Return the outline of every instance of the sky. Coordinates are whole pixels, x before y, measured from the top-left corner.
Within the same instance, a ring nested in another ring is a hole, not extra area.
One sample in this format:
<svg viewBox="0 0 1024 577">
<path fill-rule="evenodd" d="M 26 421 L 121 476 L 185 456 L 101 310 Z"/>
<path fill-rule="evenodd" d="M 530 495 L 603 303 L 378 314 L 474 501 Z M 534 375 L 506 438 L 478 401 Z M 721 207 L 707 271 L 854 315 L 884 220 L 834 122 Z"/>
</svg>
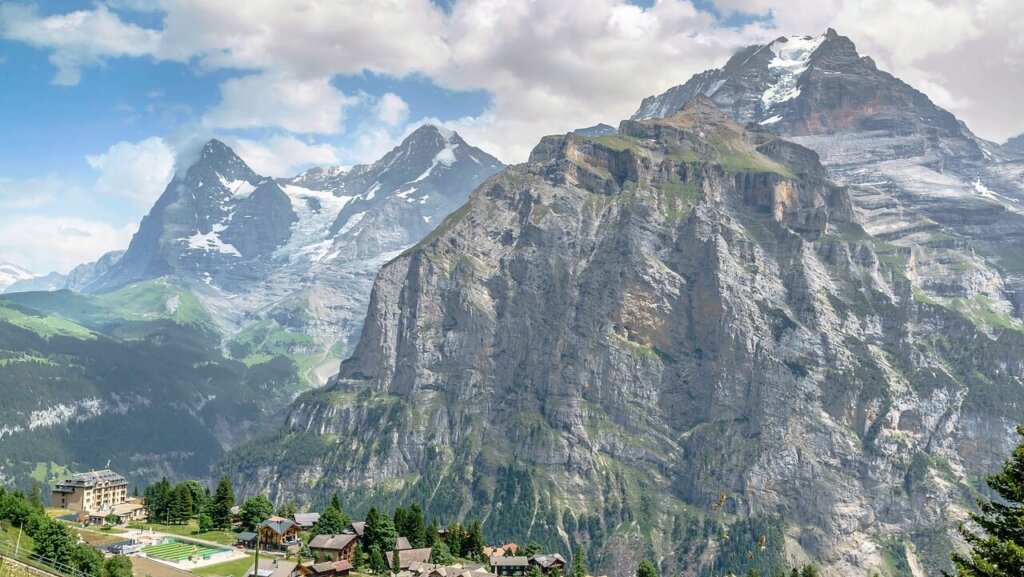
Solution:
<svg viewBox="0 0 1024 577">
<path fill-rule="evenodd" d="M 281 178 L 315 165 L 349 165 L 376 160 L 423 121 L 441 123 L 507 163 L 522 162 L 540 137 L 602 122 L 614 125 L 634 112 L 642 98 L 686 81 L 694 73 L 721 66 L 735 49 L 786 35 L 821 34 L 828 26 L 853 39 L 860 51 L 964 120 L 978 136 L 999 142 L 1024 131 L 1019 103 L 1024 87 L 1024 3 L 1019 0 L 572 0 L 245 0 L 42 0 L 34 2 L 0 0 L 0 259 L 36 272 L 65 271 L 111 250 L 126 247 L 139 222 L 163 190 L 185 152 L 214 136 L 226 142 L 260 174 Z"/>
</svg>

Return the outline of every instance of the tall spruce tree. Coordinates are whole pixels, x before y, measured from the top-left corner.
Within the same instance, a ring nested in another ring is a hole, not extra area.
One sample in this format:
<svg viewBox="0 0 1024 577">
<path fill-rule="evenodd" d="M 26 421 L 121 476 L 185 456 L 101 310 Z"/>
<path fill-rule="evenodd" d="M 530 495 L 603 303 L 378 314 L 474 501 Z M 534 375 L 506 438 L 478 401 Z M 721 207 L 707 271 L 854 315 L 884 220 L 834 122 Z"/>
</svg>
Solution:
<svg viewBox="0 0 1024 577">
<path fill-rule="evenodd" d="M 235 504 L 235 498 L 230 480 L 227 476 L 222 476 L 219 482 L 210 507 L 210 516 L 215 528 L 221 530 L 227 530 L 231 528 L 232 524 L 232 516 L 231 509 Z"/>
<path fill-rule="evenodd" d="M 189 487 L 183 483 L 176 486 L 170 494 L 166 515 L 167 520 L 171 523 L 178 524 L 187 524 L 193 513 L 193 505 L 192 494 Z"/>
<path fill-rule="evenodd" d="M 332 506 L 329 506 L 321 515 L 319 519 L 310 531 L 311 535 L 333 535 L 342 533 L 349 524 L 349 520 L 339 510 Z"/>
<path fill-rule="evenodd" d="M 585 551 L 583 544 L 579 543 L 576 547 L 572 563 L 571 577 L 586 577 L 587 573 Z"/>
<path fill-rule="evenodd" d="M 987 478 L 987 485 L 1001 497 L 1000 501 L 978 499 L 980 512 L 971 514 L 971 521 L 977 526 L 977 530 L 962 524 L 959 529 L 971 549 L 967 555 L 954 553 L 952 557 L 956 576 L 961 577 L 1018 577 L 1024 574 L 1024 501 L 1024 442 L 1018 444 L 1000 471 Z M 1024 426 L 1017 426 L 1017 434 L 1024 438 Z"/>
</svg>

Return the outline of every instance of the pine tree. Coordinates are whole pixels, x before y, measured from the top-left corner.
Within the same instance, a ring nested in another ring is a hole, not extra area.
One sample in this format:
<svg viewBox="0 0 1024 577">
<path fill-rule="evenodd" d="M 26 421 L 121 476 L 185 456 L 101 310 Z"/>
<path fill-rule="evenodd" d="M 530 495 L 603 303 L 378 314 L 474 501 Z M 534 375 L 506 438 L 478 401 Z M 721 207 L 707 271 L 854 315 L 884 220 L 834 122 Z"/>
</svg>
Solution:
<svg viewBox="0 0 1024 577">
<path fill-rule="evenodd" d="M 175 487 L 170 496 L 166 517 L 170 523 L 179 524 L 187 524 L 192 515 L 193 509 L 192 493 L 185 484 L 180 484 Z"/>
<path fill-rule="evenodd" d="M 370 547 L 375 547 L 380 551 L 391 551 L 394 547 L 398 536 L 393 523 L 390 517 L 386 515 L 380 515 L 375 508 L 371 507 L 367 514 L 365 529 L 364 534 L 367 542 Z"/>
<path fill-rule="evenodd" d="M 437 540 L 431 548 L 430 561 L 431 563 L 443 565 L 449 565 L 453 563 L 454 559 L 447 545 L 443 541 Z"/>
<path fill-rule="evenodd" d="M 329 507 L 336 509 L 340 512 L 341 510 L 341 506 L 339 494 L 335 492 L 332 496 Z"/>
<path fill-rule="evenodd" d="M 1024 517 L 1024 442 L 1018 444 L 1000 471 L 987 478 L 987 485 L 1001 497 L 1000 502 L 983 499 L 978 500 L 980 512 L 971 514 L 971 520 L 981 531 L 976 531 L 964 525 L 958 528 L 971 548 L 967 555 L 953 553 L 953 562 L 957 577 L 1006 577 L 1024 575 L 1024 529 L 1021 521 Z M 1017 426 L 1017 434 L 1024 438 L 1024 426 Z"/>
<path fill-rule="evenodd" d="M 651 561 L 645 559 L 641 561 L 639 565 L 637 570 L 636 577 L 658 577 L 658 575 L 655 567 Z"/>
<path fill-rule="evenodd" d="M 453 555 L 462 556 L 462 551 L 464 536 L 464 532 L 462 526 L 458 523 L 453 523 L 449 526 L 446 541 L 446 542 Z"/>
<path fill-rule="evenodd" d="M 227 530 L 231 528 L 232 524 L 232 518 L 231 509 L 235 504 L 235 498 L 230 480 L 227 476 L 222 476 L 218 484 L 210 509 L 210 514 L 214 527 L 219 530 Z"/>
<path fill-rule="evenodd" d="M 472 560 L 484 560 L 484 556 L 483 551 L 485 544 L 481 525 L 479 520 L 474 520 L 471 524 L 469 529 L 465 534 L 465 538 L 462 544 L 462 557 Z"/>
<path fill-rule="evenodd" d="M 391 567 L 392 573 L 397 573 L 402 570 L 400 552 L 396 546 L 392 552 L 391 562 Z"/>
<path fill-rule="evenodd" d="M 368 565 L 372 573 L 382 574 L 387 571 L 387 567 L 380 549 L 375 545 L 371 545 L 369 550 Z"/>
<path fill-rule="evenodd" d="M 538 565 L 531 563 L 526 573 L 526 577 L 543 577 L 543 574 L 541 570 Z"/>
<path fill-rule="evenodd" d="M 577 544 L 574 555 L 572 565 L 571 577 L 586 577 L 587 573 L 587 569 L 585 563 L 585 551 L 582 544 Z"/>
<path fill-rule="evenodd" d="M 343 533 L 349 524 L 349 520 L 338 510 L 332 506 L 329 506 L 320 517 L 317 522 L 310 531 L 311 535 L 333 535 Z"/>
</svg>

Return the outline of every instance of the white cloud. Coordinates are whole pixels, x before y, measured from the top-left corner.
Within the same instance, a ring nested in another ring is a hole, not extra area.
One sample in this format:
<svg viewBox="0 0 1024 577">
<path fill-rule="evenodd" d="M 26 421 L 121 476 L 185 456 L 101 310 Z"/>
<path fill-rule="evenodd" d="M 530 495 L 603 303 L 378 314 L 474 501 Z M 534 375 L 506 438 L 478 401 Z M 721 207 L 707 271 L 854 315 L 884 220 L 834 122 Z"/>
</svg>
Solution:
<svg viewBox="0 0 1024 577">
<path fill-rule="evenodd" d="M 50 61 L 58 70 L 52 82 L 59 85 L 76 85 L 80 80 L 82 66 L 101 64 L 106 58 L 151 55 L 157 50 L 159 37 L 158 32 L 123 22 L 102 3 L 93 10 L 82 10 L 40 18 L 35 8 L 16 4 L 0 4 L 0 37 L 24 42 L 37 47 L 51 49 Z"/>
<path fill-rule="evenodd" d="M 380 121 L 389 126 L 397 126 L 406 120 L 409 114 L 409 106 L 401 97 L 396 94 L 388 92 L 381 96 L 376 105 L 377 117 Z"/>
<path fill-rule="evenodd" d="M 16 211 L 35 210 L 55 203 L 62 192 L 68 188 L 65 182 L 59 177 L 55 175 L 46 175 L 46 176 L 21 180 L 4 177 L 0 177 L 0 212 L 7 213 Z"/>
<path fill-rule="evenodd" d="M 138 226 L 134 224 L 118 228 L 106 222 L 72 217 L 49 217 L 36 215 L 0 216 L 0 229 L 5 232 L 0 237 L 0 254 L 12 262 L 29 264 L 32 270 L 66 272 L 79 264 L 94 260 L 107 251 L 125 248 Z"/>
<path fill-rule="evenodd" d="M 105 153 L 85 156 L 88 164 L 100 173 L 93 188 L 96 193 L 108 196 L 130 198 L 148 208 L 161 194 L 169 181 L 173 172 L 175 157 L 171 149 L 160 138 L 151 137 L 136 143 L 122 141 L 110 147 Z"/>
<path fill-rule="evenodd" d="M 298 169 L 312 165 L 337 165 L 339 161 L 338 154 L 330 144 L 309 144 L 290 136 L 275 136 L 262 141 L 226 137 L 225 142 L 258 174 L 276 177 L 294 176 Z"/>
<path fill-rule="evenodd" d="M 202 118 L 205 127 L 227 129 L 276 127 L 297 133 L 339 133 L 343 131 L 344 109 L 359 102 L 357 98 L 347 96 L 332 85 L 328 77 L 305 79 L 272 74 L 256 74 L 226 80 L 221 86 L 222 100 Z"/>
</svg>

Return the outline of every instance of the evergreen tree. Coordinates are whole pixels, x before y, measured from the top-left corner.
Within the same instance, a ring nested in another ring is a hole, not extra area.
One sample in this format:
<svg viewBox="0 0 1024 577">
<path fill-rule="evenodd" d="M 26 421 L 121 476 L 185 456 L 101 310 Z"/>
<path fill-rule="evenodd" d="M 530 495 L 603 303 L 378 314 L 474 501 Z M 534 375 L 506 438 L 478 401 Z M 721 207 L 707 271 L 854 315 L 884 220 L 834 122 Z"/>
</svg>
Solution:
<svg viewBox="0 0 1024 577">
<path fill-rule="evenodd" d="M 587 569 L 585 563 L 585 551 L 582 544 L 577 544 L 572 563 L 571 577 L 586 577 L 587 573 Z"/>
<path fill-rule="evenodd" d="M 462 556 L 462 552 L 464 537 L 464 531 L 460 523 L 453 523 L 449 526 L 446 541 L 446 542 L 453 555 Z"/>
<path fill-rule="evenodd" d="M 258 525 L 273 515 L 274 508 L 272 502 L 264 495 L 260 494 L 246 500 L 241 506 L 239 515 L 241 520 L 242 525 L 246 530 L 251 531 L 255 530 Z"/>
<path fill-rule="evenodd" d="M 1024 570 L 1024 492 L 1024 442 L 1018 444 L 999 472 L 989 476 L 985 482 L 1002 498 L 999 502 L 986 499 L 978 499 L 980 512 L 971 514 L 970 518 L 980 531 L 961 525 L 959 529 L 971 549 L 966 556 L 955 552 L 952 557 L 957 577 L 999 577 L 1020 576 Z M 1017 434 L 1024 438 L 1024 426 L 1017 426 Z"/>
<path fill-rule="evenodd" d="M 481 525 L 479 520 L 474 520 L 471 524 L 462 543 L 462 557 L 467 559 L 480 561 L 484 560 L 484 556 L 483 551 L 485 544 Z"/>
<path fill-rule="evenodd" d="M 441 541 L 439 534 L 438 526 L 433 521 L 425 527 L 424 531 L 425 541 L 424 546 L 432 546 L 436 543 Z"/>
<path fill-rule="evenodd" d="M 449 565 L 453 563 L 454 559 L 447 545 L 442 541 L 436 540 L 431 548 L 430 561 L 431 563 L 443 565 Z"/>
<path fill-rule="evenodd" d="M 329 507 L 333 508 L 340 512 L 341 512 L 341 506 L 339 494 L 335 492 L 332 496 Z"/>
<path fill-rule="evenodd" d="M 73 561 L 73 552 L 77 543 L 70 529 L 62 523 L 48 519 L 42 518 L 36 531 L 29 531 L 35 542 L 34 553 L 40 557 L 47 563 L 53 565 L 71 565 Z"/>
<path fill-rule="evenodd" d="M 378 552 L 385 551 L 391 551 L 394 547 L 398 536 L 391 518 L 386 515 L 380 515 L 375 508 L 371 507 L 367 514 L 364 535 L 369 547 L 371 548 L 376 547 Z"/>
<path fill-rule="evenodd" d="M 232 525 L 232 518 L 231 509 L 235 504 L 235 498 L 230 480 L 227 476 L 222 476 L 219 482 L 210 507 L 210 514 L 214 527 L 219 530 L 229 530 Z"/>
<path fill-rule="evenodd" d="M 123 555 L 116 555 L 107 559 L 104 563 L 104 573 L 105 577 L 133 577 L 133 571 L 132 562 L 130 558 Z"/>
<path fill-rule="evenodd" d="M 144 503 L 150 519 L 158 522 L 169 523 L 169 517 L 168 517 L 172 488 L 166 478 L 161 479 L 163 480 L 146 487 L 144 494 Z"/>
<path fill-rule="evenodd" d="M 170 523 L 179 524 L 187 524 L 192 515 L 193 511 L 192 493 L 185 484 L 180 484 L 175 487 L 170 496 L 166 514 L 166 518 Z"/>
<path fill-rule="evenodd" d="M 543 574 L 541 570 L 538 565 L 534 564 L 530 564 L 525 577 L 543 577 Z"/>
<path fill-rule="evenodd" d="M 411 506 L 407 516 L 407 525 L 405 535 L 410 541 L 413 547 L 418 548 L 429 547 L 434 539 L 427 534 L 423 512 L 417 503 L 413 503 Z"/>
<path fill-rule="evenodd" d="M 358 572 L 363 570 L 366 564 L 366 556 L 363 552 L 362 546 L 357 540 L 357 542 L 353 550 L 351 562 L 354 570 Z"/>
<path fill-rule="evenodd" d="M 197 514 L 205 508 L 206 503 L 208 496 L 208 491 L 202 484 L 195 480 L 189 480 L 182 483 L 190 492 L 192 503 L 193 513 Z"/>
<path fill-rule="evenodd" d="M 375 545 L 371 545 L 369 549 L 368 564 L 370 571 L 377 574 L 382 574 L 387 571 L 387 567 L 380 549 Z"/>
<path fill-rule="evenodd" d="M 311 535 L 333 535 L 342 533 L 348 526 L 350 522 L 348 518 L 333 506 L 329 506 L 321 515 L 319 519 L 310 531 Z"/>
<path fill-rule="evenodd" d="M 639 565 L 637 570 L 636 577 L 658 577 L 656 569 L 654 565 L 651 561 L 645 559 L 641 561 Z"/>
<path fill-rule="evenodd" d="M 397 573 L 402 570 L 401 566 L 401 562 L 400 551 L 396 548 L 392 551 L 391 562 L 391 573 Z"/>
</svg>

